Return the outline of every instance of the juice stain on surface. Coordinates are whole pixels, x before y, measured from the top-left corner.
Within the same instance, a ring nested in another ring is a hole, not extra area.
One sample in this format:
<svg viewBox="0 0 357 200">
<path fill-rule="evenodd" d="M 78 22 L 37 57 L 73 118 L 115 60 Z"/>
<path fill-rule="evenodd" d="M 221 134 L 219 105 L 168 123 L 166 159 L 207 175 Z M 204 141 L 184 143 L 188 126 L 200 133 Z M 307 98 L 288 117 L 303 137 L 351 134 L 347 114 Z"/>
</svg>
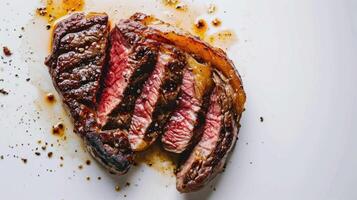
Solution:
<svg viewBox="0 0 357 200">
<path fill-rule="evenodd" d="M 225 50 L 226 50 L 231 46 L 235 44 L 238 40 L 238 39 L 235 33 L 231 30 L 223 30 L 208 36 L 207 41 L 209 43 L 213 46 L 221 48 Z"/>
<path fill-rule="evenodd" d="M 174 175 L 174 172 L 176 168 L 176 164 L 178 159 L 177 156 L 176 156 L 165 151 L 163 149 L 158 143 L 155 143 L 147 150 L 138 154 L 136 157 L 135 161 L 139 163 L 144 163 L 155 170 L 167 175 Z"/>
<path fill-rule="evenodd" d="M 46 5 L 45 7 L 37 8 L 37 14 L 41 16 L 46 18 L 48 22 L 52 24 L 54 21 L 68 14 L 69 13 L 77 11 L 82 11 L 85 3 L 84 0 L 46 0 Z"/>
<path fill-rule="evenodd" d="M 194 23 L 193 27 L 193 31 L 194 35 L 198 36 L 201 39 L 205 39 L 206 37 L 206 35 L 208 30 L 208 26 L 207 22 L 203 19 L 199 19 Z"/>
<path fill-rule="evenodd" d="M 56 101 L 56 99 L 53 93 L 47 93 L 45 97 L 46 104 L 47 103 L 51 105 L 53 105 Z"/>
</svg>

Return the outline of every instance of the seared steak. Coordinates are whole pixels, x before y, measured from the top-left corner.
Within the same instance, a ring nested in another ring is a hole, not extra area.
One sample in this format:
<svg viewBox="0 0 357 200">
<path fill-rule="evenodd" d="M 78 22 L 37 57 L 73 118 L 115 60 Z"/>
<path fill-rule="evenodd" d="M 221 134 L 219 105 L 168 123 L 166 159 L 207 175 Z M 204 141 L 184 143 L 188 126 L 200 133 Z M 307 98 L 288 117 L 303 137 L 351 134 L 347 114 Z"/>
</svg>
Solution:
<svg viewBox="0 0 357 200">
<path fill-rule="evenodd" d="M 191 153 L 186 162 L 182 165 L 180 170 L 177 174 L 177 189 L 181 192 L 190 192 L 198 189 L 204 186 L 204 184 L 214 178 L 216 174 L 222 170 L 229 152 L 232 148 L 236 141 L 238 132 L 232 103 L 233 91 L 229 84 L 221 79 L 222 76 L 215 73 L 214 76 L 214 80 L 216 85 L 213 91 L 210 99 L 208 113 L 207 111 L 202 137 Z"/>
<path fill-rule="evenodd" d="M 228 155 L 237 140 L 239 121 L 244 108 L 245 96 L 241 80 L 232 63 L 223 51 L 214 47 L 185 32 L 148 15 L 137 13 L 129 19 L 119 21 L 110 32 L 107 14 L 91 13 L 86 15 L 82 13 L 75 13 L 55 25 L 53 34 L 52 51 L 45 61 L 57 90 L 60 94 L 74 121 L 74 129 L 84 140 L 91 154 L 102 164 L 112 172 L 122 174 L 127 172 L 134 160 L 134 152 L 142 151 L 149 147 L 157 138 L 161 137 L 161 143 L 165 150 L 179 154 L 183 162 L 177 174 L 177 189 L 181 192 L 190 192 L 201 188 L 221 171 Z"/>
</svg>

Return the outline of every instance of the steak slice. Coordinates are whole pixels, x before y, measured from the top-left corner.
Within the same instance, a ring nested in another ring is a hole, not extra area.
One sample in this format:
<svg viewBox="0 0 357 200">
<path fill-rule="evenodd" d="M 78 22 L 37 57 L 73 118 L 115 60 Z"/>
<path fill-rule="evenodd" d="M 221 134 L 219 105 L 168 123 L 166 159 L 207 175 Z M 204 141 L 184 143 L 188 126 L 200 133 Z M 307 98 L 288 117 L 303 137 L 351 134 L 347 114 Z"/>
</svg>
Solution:
<svg viewBox="0 0 357 200">
<path fill-rule="evenodd" d="M 140 29 L 146 28 L 139 23 L 128 20 L 121 20 L 114 28 L 111 32 L 110 37 L 111 46 L 110 53 L 109 69 L 104 82 L 104 88 L 98 108 L 98 122 L 106 129 L 123 128 L 127 128 L 137 96 L 139 95 L 142 86 L 152 70 L 157 58 L 157 43 L 151 40 L 147 40 L 140 35 Z"/>
<path fill-rule="evenodd" d="M 164 124 L 167 120 L 172 109 L 176 104 L 176 98 L 177 98 L 182 80 L 182 73 L 183 69 L 186 64 L 186 58 L 184 54 L 171 46 L 163 45 L 160 51 L 157 63 L 154 70 L 143 87 L 142 92 L 136 102 L 133 115 L 131 122 L 129 134 L 129 140 L 134 151 L 141 151 L 147 148 L 151 144 L 153 143 L 160 133 Z"/>
<path fill-rule="evenodd" d="M 191 192 L 199 189 L 216 176 L 216 174 L 222 170 L 228 154 L 234 145 L 237 139 L 238 130 L 233 105 L 233 90 L 226 80 L 224 82 L 216 72 L 214 75 L 214 80 L 216 85 L 211 95 L 210 101 L 210 105 L 207 112 L 202 137 L 191 153 L 189 157 L 186 161 L 180 168 L 180 170 L 177 174 L 177 189 L 181 192 Z"/>
<path fill-rule="evenodd" d="M 166 127 L 165 128 L 165 132 L 162 137 L 162 143 L 165 149 L 165 150 L 176 153 L 182 153 L 190 144 L 195 135 L 195 128 L 199 127 L 199 115 L 203 108 L 202 106 L 203 104 L 204 95 L 209 91 L 211 75 L 210 66 L 201 64 L 197 62 L 194 58 L 188 56 L 188 67 L 185 71 L 183 76 L 183 80 L 181 88 L 181 94 L 179 98 L 179 104 L 177 108 L 172 115 Z"/>
<path fill-rule="evenodd" d="M 62 97 L 63 101 L 68 107 L 74 122 L 74 130 L 82 136 L 86 142 L 87 147 L 97 160 L 99 160 L 106 167 L 113 172 L 120 174 L 126 173 L 133 161 L 133 155 L 127 138 L 127 134 L 121 131 L 100 131 L 100 126 L 97 122 L 97 117 L 96 108 L 98 103 L 97 99 L 100 94 L 102 79 L 106 70 L 106 53 L 108 45 L 108 35 L 109 31 L 108 18 L 106 14 L 92 13 L 86 15 L 82 13 L 76 13 L 71 15 L 67 18 L 57 23 L 54 29 L 51 55 L 47 57 L 45 63 L 48 67 L 55 86 Z"/>
<path fill-rule="evenodd" d="M 98 131 L 99 128 L 96 122 L 96 118 L 95 107 L 97 103 L 97 95 L 99 94 L 100 82 L 104 69 L 106 58 L 106 51 L 108 44 L 107 38 L 109 30 L 108 21 L 108 17 L 106 14 L 92 13 L 86 15 L 82 13 L 76 13 L 71 15 L 67 18 L 57 23 L 54 28 L 51 54 L 46 59 L 45 63 L 48 67 L 56 89 L 63 98 L 64 103 L 68 106 L 70 113 L 74 120 L 74 131 L 81 134 Z"/>
</svg>

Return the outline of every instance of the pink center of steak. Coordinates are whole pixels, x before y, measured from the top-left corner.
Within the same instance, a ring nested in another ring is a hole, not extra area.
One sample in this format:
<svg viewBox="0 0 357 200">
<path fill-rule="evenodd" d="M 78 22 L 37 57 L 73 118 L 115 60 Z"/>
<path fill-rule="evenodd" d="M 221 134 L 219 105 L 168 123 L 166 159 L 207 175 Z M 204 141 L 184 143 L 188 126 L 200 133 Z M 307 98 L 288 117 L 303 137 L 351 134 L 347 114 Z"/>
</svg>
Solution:
<svg viewBox="0 0 357 200">
<path fill-rule="evenodd" d="M 202 156 L 207 157 L 209 156 L 212 151 L 215 147 L 219 137 L 221 128 L 222 128 L 222 116 L 223 116 L 221 112 L 222 108 L 219 102 L 219 96 L 217 90 L 215 90 L 212 95 L 211 97 L 210 104 L 206 117 L 205 124 L 203 130 L 203 134 L 201 139 L 197 146 L 197 150 L 200 150 Z"/>
<path fill-rule="evenodd" d="M 103 125 L 106 123 L 108 114 L 121 102 L 123 97 L 123 93 L 125 89 L 128 85 L 130 76 L 132 75 L 135 69 L 133 65 L 128 65 L 128 48 L 124 44 L 124 39 L 120 33 L 117 31 L 111 34 L 112 46 L 110 50 L 110 67 L 107 76 L 105 80 L 105 85 L 98 108 L 98 120 L 101 125 Z"/>
<path fill-rule="evenodd" d="M 222 128 L 224 126 L 223 121 L 222 107 L 219 100 L 220 96 L 219 91 L 216 87 L 212 93 L 210 100 L 210 105 L 206 114 L 206 118 L 201 139 L 195 147 L 187 160 L 182 166 L 180 170 L 177 175 L 177 189 L 182 192 L 196 190 L 203 186 L 204 182 L 209 180 L 210 175 L 212 175 L 212 167 L 215 167 L 210 165 L 210 160 L 219 159 L 214 157 L 209 159 L 216 150 Z"/>
<path fill-rule="evenodd" d="M 152 121 L 152 116 L 156 105 L 159 99 L 160 93 L 160 89 L 163 83 L 163 79 L 165 75 L 165 70 L 167 70 L 166 65 L 169 61 L 171 57 L 169 55 L 160 53 L 159 56 L 158 61 L 155 68 L 153 72 L 149 78 L 145 83 L 141 94 L 137 100 L 135 106 L 130 128 L 129 135 L 129 139 L 132 149 L 136 151 L 139 151 L 146 147 L 147 145 L 144 139 L 145 137 L 145 133 Z"/>
<path fill-rule="evenodd" d="M 196 125 L 198 120 L 198 113 L 201 107 L 202 101 L 201 99 L 197 99 L 195 92 L 195 81 L 193 73 L 189 70 L 185 70 L 183 77 L 183 80 L 181 88 L 181 95 L 179 99 L 179 107 L 175 110 L 166 127 L 166 131 L 162 138 L 162 142 L 166 150 L 171 152 L 180 153 L 184 151 L 191 141 L 194 131 Z"/>
</svg>

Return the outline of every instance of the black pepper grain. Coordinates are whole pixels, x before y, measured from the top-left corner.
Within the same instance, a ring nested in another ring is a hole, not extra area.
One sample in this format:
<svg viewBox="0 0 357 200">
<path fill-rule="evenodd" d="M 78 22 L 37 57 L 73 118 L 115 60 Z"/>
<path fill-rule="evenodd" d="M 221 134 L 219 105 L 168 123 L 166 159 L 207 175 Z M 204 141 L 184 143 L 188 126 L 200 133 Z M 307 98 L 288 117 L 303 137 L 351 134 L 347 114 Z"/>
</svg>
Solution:
<svg viewBox="0 0 357 200">
<path fill-rule="evenodd" d="M 48 158 L 52 158 L 53 154 L 53 152 L 50 152 L 46 155 L 48 155 Z"/>
<path fill-rule="evenodd" d="M 11 56 L 12 54 L 12 53 L 8 47 L 6 46 L 3 47 L 3 52 L 5 56 Z"/>
</svg>

